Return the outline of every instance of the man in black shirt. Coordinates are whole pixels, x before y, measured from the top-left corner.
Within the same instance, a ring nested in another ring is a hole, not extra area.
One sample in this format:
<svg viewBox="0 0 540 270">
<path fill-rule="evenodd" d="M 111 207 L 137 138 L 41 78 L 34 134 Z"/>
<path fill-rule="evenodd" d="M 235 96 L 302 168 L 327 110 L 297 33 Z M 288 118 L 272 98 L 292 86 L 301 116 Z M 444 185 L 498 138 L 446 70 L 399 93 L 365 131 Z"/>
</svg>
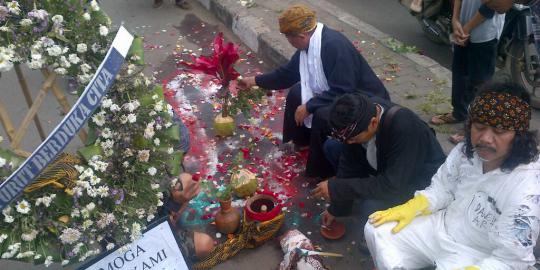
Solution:
<svg viewBox="0 0 540 270">
<path fill-rule="evenodd" d="M 322 214 L 323 225 L 330 226 L 336 216 L 350 215 L 353 200 L 357 199 L 362 200 L 362 220 L 367 222 L 367 216 L 373 212 L 405 202 L 413 196 L 414 191 L 426 187 L 430 182 L 431 178 L 445 159 L 444 153 L 431 128 L 412 111 L 376 97 L 369 98 L 358 94 L 345 94 L 336 100 L 330 108 L 329 125 L 332 131 L 331 139 L 327 140 L 324 146 L 326 156 L 336 169 L 336 178 L 319 183 L 312 195 L 318 198 L 322 197 L 330 200 L 330 207 Z"/>
</svg>

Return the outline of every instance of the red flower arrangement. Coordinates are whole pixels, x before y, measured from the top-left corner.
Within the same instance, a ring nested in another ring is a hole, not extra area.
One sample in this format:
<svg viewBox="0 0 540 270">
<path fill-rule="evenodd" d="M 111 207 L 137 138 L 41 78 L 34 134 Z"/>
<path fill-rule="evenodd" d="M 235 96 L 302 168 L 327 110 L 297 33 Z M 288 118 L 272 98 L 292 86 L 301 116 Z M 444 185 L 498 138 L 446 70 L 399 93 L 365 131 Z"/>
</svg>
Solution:
<svg viewBox="0 0 540 270">
<path fill-rule="evenodd" d="M 222 117 L 228 117 L 228 100 L 230 95 L 229 88 L 230 81 L 238 78 L 240 74 L 234 69 L 234 64 L 239 60 L 238 45 L 231 42 L 224 44 L 223 32 L 219 32 L 216 36 L 213 42 L 213 53 L 210 57 L 206 56 L 192 57 L 193 63 L 181 62 L 184 66 L 190 69 L 190 71 L 197 73 L 204 73 L 213 76 L 219 80 L 222 87 L 219 93 L 219 96 L 224 99 L 223 102 Z"/>
</svg>

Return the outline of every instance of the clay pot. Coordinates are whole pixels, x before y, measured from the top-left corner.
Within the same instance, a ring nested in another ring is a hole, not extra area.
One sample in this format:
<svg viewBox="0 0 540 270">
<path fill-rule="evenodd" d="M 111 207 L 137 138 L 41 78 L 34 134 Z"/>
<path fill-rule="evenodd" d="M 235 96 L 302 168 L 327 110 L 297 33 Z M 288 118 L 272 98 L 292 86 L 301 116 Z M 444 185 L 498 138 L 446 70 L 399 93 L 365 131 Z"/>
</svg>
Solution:
<svg viewBox="0 0 540 270">
<path fill-rule="evenodd" d="M 269 192 L 262 192 L 256 194 L 247 200 L 245 206 L 245 213 L 248 220 L 258 221 L 262 222 L 274 219 L 278 215 L 281 213 L 282 207 L 275 195 Z"/>
<path fill-rule="evenodd" d="M 221 207 L 220 211 L 216 214 L 215 219 L 216 226 L 218 231 L 225 234 L 231 234 L 235 232 L 238 228 L 240 224 L 240 216 L 239 212 L 235 208 L 231 206 L 231 199 L 224 201 L 220 200 L 219 202 Z"/>
</svg>

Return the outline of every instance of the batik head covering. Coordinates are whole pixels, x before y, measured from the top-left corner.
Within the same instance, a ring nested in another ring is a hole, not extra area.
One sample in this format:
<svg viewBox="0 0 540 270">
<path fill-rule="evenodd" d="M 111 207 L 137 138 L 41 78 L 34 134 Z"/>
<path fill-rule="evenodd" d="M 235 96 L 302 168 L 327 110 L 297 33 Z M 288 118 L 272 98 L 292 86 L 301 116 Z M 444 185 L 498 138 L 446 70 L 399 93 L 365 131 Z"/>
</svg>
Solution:
<svg viewBox="0 0 540 270">
<path fill-rule="evenodd" d="M 346 95 L 340 99 L 347 99 L 355 97 L 351 102 L 355 107 L 352 111 L 348 110 L 340 109 L 341 104 L 334 104 L 331 109 L 330 116 L 331 137 L 339 141 L 344 142 L 364 131 L 367 130 L 372 118 L 376 116 L 377 112 L 376 105 L 365 97 L 360 95 Z M 337 124 L 333 119 L 342 119 L 341 123 L 349 123 L 345 126 Z M 348 104 L 346 106 L 348 107 L 352 104 Z"/>
<path fill-rule="evenodd" d="M 315 29 L 317 24 L 316 12 L 312 10 L 306 6 L 301 4 L 296 4 L 298 5 L 293 5 L 288 8 L 281 14 L 279 18 L 279 22 L 280 32 L 284 34 L 295 35 L 302 33 L 306 33 Z"/>
<path fill-rule="evenodd" d="M 529 128 L 529 122 L 531 118 L 531 110 L 529 104 L 520 98 L 509 93 L 501 92 L 492 92 L 488 91 L 480 94 L 474 99 L 469 108 L 469 112 L 472 122 L 476 122 L 490 126 L 499 129 L 517 131 L 527 131 Z"/>
</svg>

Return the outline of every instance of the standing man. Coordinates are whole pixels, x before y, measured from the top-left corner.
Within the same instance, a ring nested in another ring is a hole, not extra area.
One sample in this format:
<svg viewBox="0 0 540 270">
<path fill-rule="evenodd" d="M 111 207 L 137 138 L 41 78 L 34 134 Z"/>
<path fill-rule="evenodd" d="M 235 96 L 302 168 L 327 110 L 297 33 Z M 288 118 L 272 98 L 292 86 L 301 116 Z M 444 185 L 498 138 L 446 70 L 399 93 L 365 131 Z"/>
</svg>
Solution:
<svg viewBox="0 0 540 270">
<path fill-rule="evenodd" d="M 452 23 L 454 44 L 453 49 L 454 49 L 452 66 L 452 101 L 453 111 L 449 113 L 435 116 L 431 119 L 431 123 L 436 125 L 460 123 L 466 119 L 467 113 L 467 107 L 474 97 L 477 90 L 481 85 L 491 79 L 495 71 L 497 47 L 498 40 L 502 32 L 504 21 L 504 14 L 494 14 L 494 12 L 483 6 L 481 0 L 455 0 L 453 12 Z M 457 143 L 463 141 L 464 137 L 462 133 L 451 135 L 450 142 Z"/>
<path fill-rule="evenodd" d="M 488 88 L 477 96 L 471 104 L 466 129 L 466 141 L 456 146 L 434 176 L 429 187 L 416 192 L 416 196 L 405 204 L 371 214 L 369 223 L 365 227 L 365 235 L 370 252 L 378 269 L 416 269 L 436 265 L 438 269 L 525 269 L 535 263 L 533 251 L 539 231 L 540 213 L 540 163 L 538 159 L 538 141 L 535 133 L 528 131 L 531 112 L 528 93 L 519 86 L 510 84 L 499 84 Z"/>
<path fill-rule="evenodd" d="M 488 7 L 500 13 L 505 13 L 511 8 L 514 3 L 519 4 L 528 5 L 531 10 L 531 14 L 533 15 L 532 22 L 532 31 L 534 36 L 535 46 L 540 56 L 540 1 L 538 0 L 482 0 Z"/>
<path fill-rule="evenodd" d="M 319 183 L 312 195 L 317 198 L 323 197 L 330 200 L 330 206 L 322 215 L 323 226 L 333 226 L 334 216 L 345 216 L 350 214 L 353 200 L 361 200 L 361 220 L 365 223 L 369 214 L 405 202 L 413 196 L 415 190 L 425 188 L 438 168 L 445 161 L 445 155 L 431 128 L 412 111 L 376 97 L 370 98 L 357 94 L 347 94 L 338 98 L 330 107 L 329 124 L 332 130 L 332 139 L 326 141 L 324 147 L 326 156 L 337 169 L 337 178 Z"/>
<path fill-rule="evenodd" d="M 293 5 L 284 11 L 279 18 L 280 32 L 284 34 L 291 45 L 298 49 L 289 62 L 270 73 L 245 78 L 240 81 L 240 87 L 250 87 L 255 85 L 268 89 L 283 89 L 291 87 L 287 97 L 284 117 L 283 138 L 284 143 L 292 141 L 296 146 L 301 147 L 309 146 L 309 155 L 305 176 L 325 178 L 333 174 L 332 168 L 325 158 L 321 148 L 326 138 L 326 113 L 325 108 L 337 97 L 347 93 L 361 92 L 369 96 L 376 96 L 390 100 L 389 95 L 384 86 L 351 42 L 342 34 L 318 22 L 314 11 L 303 5 Z"/>
</svg>

